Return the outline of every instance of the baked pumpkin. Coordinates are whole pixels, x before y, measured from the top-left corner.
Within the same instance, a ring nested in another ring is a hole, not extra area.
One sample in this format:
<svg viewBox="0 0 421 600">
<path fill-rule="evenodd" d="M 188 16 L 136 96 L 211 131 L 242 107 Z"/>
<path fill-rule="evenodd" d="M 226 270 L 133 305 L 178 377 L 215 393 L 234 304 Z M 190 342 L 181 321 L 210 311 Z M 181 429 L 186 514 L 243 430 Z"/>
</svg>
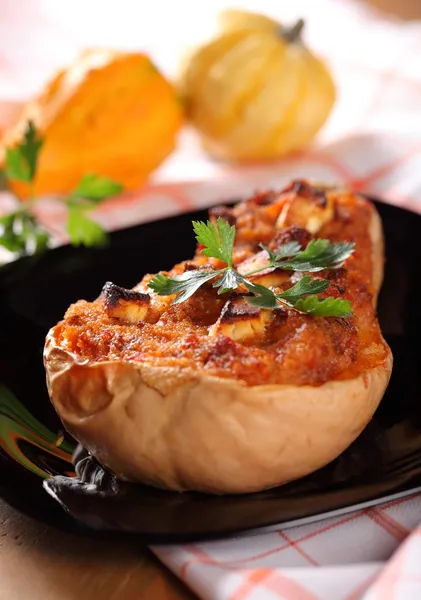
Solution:
<svg viewBox="0 0 421 600">
<path fill-rule="evenodd" d="M 382 337 L 374 308 L 382 280 L 384 256 L 382 226 L 375 208 L 369 201 L 345 190 L 329 189 L 298 180 L 280 192 L 262 193 L 232 207 L 212 208 L 210 219 L 218 217 L 236 226 L 233 263 L 240 273 L 252 273 L 253 283 L 276 289 L 290 289 L 296 273 L 262 266 L 268 262 L 268 250 L 262 251 L 261 242 L 274 251 L 294 242 L 306 248 L 316 237 L 337 242 L 355 241 L 355 254 L 342 266 L 322 273 L 330 282 L 329 295 L 352 301 L 353 315 L 341 319 L 334 316 L 313 316 L 285 307 L 270 311 L 249 303 L 247 289 L 219 293 L 211 281 L 183 302 L 173 305 L 174 296 L 158 295 L 149 285 L 153 276 L 147 274 L 132 291 L 108 282 L 96 302 L 80 301 L 69 308 L 64 318 L 47 335 L 44 355 L 49 395 L 67 430 L 102 464 L 120 479 L 151 484 L 162 488 L 219 493 L 241 493 L 263 490 L 301 477 L 329 463 L 352 443 L 371 419 L 387 386 L 392 367 L 392 353 Z M 181 262 L 165 274 L 181 278 L 220 267 L 198 247 L 194 260 Z"/>
<path fill-rule="evenodd" d="M 37 98 L 25 105 L 17 123 L 5 132 L 2 141 L 2 149 L 13 146 L 21 140 L 28 120 L 32 120 L 44 140 L 39 158 L 34 189 L 36 195 L 70 193 L 85 173 L 93 173 L 111 178 L 127 189 L 136 188 L 146 180 L 148 176 L 174 149 L 177 134 L 182 122 L 182 109 L 172 86 L 155 67 L 146 55 L 135 53 L 123 53 L 111 50 L 96 50 L 83 53 L 72 65 L 58 73 Z M 22 198 L 28 194 L 27 184 L 13 181 L 13 190 Z"/>
</svg>

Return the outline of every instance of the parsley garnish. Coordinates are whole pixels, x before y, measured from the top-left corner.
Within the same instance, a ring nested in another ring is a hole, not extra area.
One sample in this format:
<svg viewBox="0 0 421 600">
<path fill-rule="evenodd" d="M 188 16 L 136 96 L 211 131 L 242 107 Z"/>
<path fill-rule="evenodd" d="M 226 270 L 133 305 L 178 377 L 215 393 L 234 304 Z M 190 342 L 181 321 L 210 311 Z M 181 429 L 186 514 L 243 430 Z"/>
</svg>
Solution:
<svg viewBox="0 0 421 600">
<path fill-rule="evenodd" d="M 350 301 L 339 298 L 321 298 L 317 295 L 324 292 L 329 288 L 330 282 L 320 278 L 313 279 L 308 275 L 302 276 L 297 283 L 287 290 L 280 292 L 256 283 L 247 278 L 257 273 L 272 268 L 290 270 L 301 272 L 315 272 L 327 269 L 335 269 L 341 266 L 354 250 L 354 244 L 350 242 L 332 242 L 322 239 L 313 239 L 303 251 L 297 241 L 284 244 L 275 252 L 262 245 L 262 249 L 268 253 L 268 264 L 245 275 L 240 274 L 233 266 L 232 256 L 236 229 L 219 217 L 215 225 L 210 222 L 192 222 L 197 241 L 203 246 L 202 252 L 205 256 L 216 258 L 225 263 L 226 267 L 210 271 L 200 270 L 186 272 L 173 278 L 160 274 L 155 275 L 147 285 L 156 293 L 163 296 L 174 295 L 173 304 L 181 303 L 188 299 L 204 284 L 211 281 L 220 294 L 235 290 L 241 286 L 249 292 L 248 300 L 252 305 L 265 309 L 275 309 L 283 306 L 315 316 L 325 316 L 346 317 L 352 314 Z"/>
<path fill-rule="evenodd" d="M 117 194 L 122 191 L 122 186 L 108 178 L 91 174 L 86 174 L 80 181 L 74 192 L 65 200 L 68 210 L 68 216 L 66 227 L 68 234 L 73 245 L 94 246 L 103 245 L 108 241 L 108 236 L 104 229 L 96 222 L 86 216 L 86 212 L 93 210 L 102 201 Z"/>
<path fill-rule="evenodd" d="M 68 197 L 63 200 L 68 212 L 67 217 L 66 228 L 72 245 L 97 246 L 107 242 L 108 236 L 104 229 L 96 222 L 86 215 L 104 200 L 117 194 L 122 191 L 122 185 L 108 178 L 94 174 L 88 174 L 82 177 L 75 189 Z M 32 211 L 32 207 L 36 202 L 33 192 L 30 199 L 26 201 L 16 210 L 0 218 L 0 245 L 20 256 L 38 253 L 46 249 L 50 242 L 50 233 L 38 224 L 36 217 Z M 25 182 L 32 189 L 35 180 L 38 160 L 43 141 L 39 136 L 32 122 L 28 122 L 23 140 L 14 148 L 8 148 L 5 152 L 5 169 L 3 175 L 6 182 L 15 180 Z"/>
<path fill-rule="evenodd" d="M 38 155 L 44 141 L 39 138 L 33 123 L 29 121 L 25 132 L 23 141 L 15 148 L 7 148 L 5 154 L 6 169 L 5 172 L 7 178 L 11 180 L 16 180 L 31 183 L 35 178 Z"/>
<path fill-rule="evenodd" d="M 148 286 L 159 295 L 166 296 L 175 294 L 179 295 L 173 300 L 173 304 L 181 303 L 189 298 L 205 283 L 215 278 L 217 275 L 222 273 L 222 271 L 203 272 L 201 271 L 193 271 L 184 273 L 176 278 L 169 278 L 161 274 L 155 275 L 153 279 L 149 282 Z"/>
<path fill-rule="evenodd" d="M 277 268 L 288 269 L 303 272 L 315 272 L 327 269 L 333 269 L 341 267 L 346 259 L 351 255 L 354 249 L 354 243 L 350 242 L 343 242 L 333 243 L 325 239 L 312 239 L 309 243 L 305 250 L 299 252 L 291 258 L 276 263 Z"/>
<path fill-rule="evenodd" d="M 205 256 L 217 258 L 226 263 L 230 269 L 232 266 L 232 254 L 235 236 L 235 227 L 229 225 L 223 218 L 218 218 L 216 227 L 209 221 L 206 223 L 198 221 L 192 221 L 193 229 L 196 235 L 196 240 L 205 247 L 202 252 Z"/>
<path fill-rule="evenodd" d="M 66 229 L 69 235 L 70 240 L 73 246 L 84 246 L 88 247 L 105 245 L 108 240 L 108 235 L 101 225 L 84 215 L 80 209 L 76 207 L 69 207 L 66 225 Z"/>
<path fill-rule="evenodd" d="M 295 307 L 302 312 L 317 316 L 328 316 L 345 317 L 353 315 L 350 301 L 339 298 L 330 297 L 323 299 L 321 299 L 316 296 L 310 296 L 300 299 L 296 302 Z"/>
<path fill-rule="evenodd" d="M 37 224 L 35 217 L 25 210 L 17 210 L 0 218 L 0 244 L 8 250 L 19 255 L 30 255 L 42 252 L 47 248 L 49 239 L 49 234 Z"/>
<path fill-rule="evenodd" d="M 89 208 L 95 206 L 105 199 L 116 195 L 122 191 L 122 186 L 118 183 L 106 177 L 93 174 L 86 174 L 81 179 L 77 187 L 68 199 L 68 202 L 83 199 L 84 204 Z"/>
</svg>

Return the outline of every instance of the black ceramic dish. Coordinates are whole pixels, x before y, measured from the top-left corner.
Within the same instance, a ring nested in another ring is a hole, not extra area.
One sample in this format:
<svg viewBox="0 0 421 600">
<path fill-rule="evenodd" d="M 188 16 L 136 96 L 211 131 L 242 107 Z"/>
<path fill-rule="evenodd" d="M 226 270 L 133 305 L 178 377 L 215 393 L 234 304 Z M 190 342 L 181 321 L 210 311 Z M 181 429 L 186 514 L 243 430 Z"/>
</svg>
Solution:
<svg viewBox="0 0 421 600">
<path fill-rule="evenodd" d="M 216 497 L 193 493 L 171 493 L 140 485 L 120 484 L 91 460 L 79 455 L 79 469 L 82 479 L 44 479 L 52 475 L 72 475 L 71 454 L 74 442 L 69 438 L 57 447 L 56 442 L 61 425 L 48 399 L 42 362 L 43 343 L 47 330 L 61 318 L 69 304 L 79 298 L 95 299 L 107 279 L 130 288 L 147 272 L 155 272 L 192 255 L 194 248 L 191 220 L 206 217 L 204 211 L 179 216 L 112 233 L 110 246 L 99 251 L 64 247 L 51 251 L 37 260 L 24 259 L 0 269 L 0 494 L 11 504 L 34 517 L 63 529 L 84 533 L 135 534 L 149 541 L 172 541 L 197 537 L 222 535 L 242 530 L 304 518 L 421 487 L 421 353 L 419 347 L 421 332 L 421 269 L 421 216 L 379 203 L 378 208 L 383 220 L 386 238 L 386 274 L 379 305 L 379 315 L 384 334 L 393 351 L 395 363 L 390 385 L 373 421 L 356 442 L 339 458 L 323 469 L 297 482 L 257 494 Z M 70 512 L 66 512 L 44 489 L 43 480 Z"/>
</svg>

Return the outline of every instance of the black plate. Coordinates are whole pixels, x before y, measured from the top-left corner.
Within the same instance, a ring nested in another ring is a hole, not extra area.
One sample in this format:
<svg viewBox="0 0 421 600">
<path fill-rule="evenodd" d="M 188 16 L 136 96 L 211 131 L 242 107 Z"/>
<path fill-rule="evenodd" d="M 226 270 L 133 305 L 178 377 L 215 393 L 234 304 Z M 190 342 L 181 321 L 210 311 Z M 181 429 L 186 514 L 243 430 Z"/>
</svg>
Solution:
<svg viewBox="0 0 421 600">
<path fill-rule="evenodd" d="M 92 461 L 84 469 L 84 483 L 76 479 L 44 479 L 53 475 L 72 475 L 71 454 L 74 442 L 69 438 L 57 447 L 56 442 L 61 426 L 47 396 L 42 359 L 43 342 L 47 330 L 61 318 L 68 305 L 79 298 L 95 299 L 106 279 L 130 288 L 147 272 L 155 272 L 191 255 L 195 249 L 190 220 L 206 218 L 203 210 L 112 233 L 110 246 L 100 251 L 60 247 L 37 259 L 25 259 L 3 267 L 0 271 L 0 459 L 1 472 L 0 494 L 11 504 L 34 517 L 63 529 L 82 532 L 133 533 L 154 541 L 219 535 L 311 516 L 413 489 L 421 485 L 421 359 L 419 348 L 421 332 L 421 270 L 421 217 L 401 209 L 378 203 L 386 235 L 386 274 L 379 305 L 379 315 L 384 334 L 393 351 L 395 362 L 391 383 L 373 421 L 356 442 L 340 457 L 322 470 L 297 482 L 257 494 L 216 497 L 193 493 L 180 494 L 156 490 L 150 487 L 120 484 Z M 44 490 L 43 481 L 67 508 L 68 513 Z"/>
</svg>

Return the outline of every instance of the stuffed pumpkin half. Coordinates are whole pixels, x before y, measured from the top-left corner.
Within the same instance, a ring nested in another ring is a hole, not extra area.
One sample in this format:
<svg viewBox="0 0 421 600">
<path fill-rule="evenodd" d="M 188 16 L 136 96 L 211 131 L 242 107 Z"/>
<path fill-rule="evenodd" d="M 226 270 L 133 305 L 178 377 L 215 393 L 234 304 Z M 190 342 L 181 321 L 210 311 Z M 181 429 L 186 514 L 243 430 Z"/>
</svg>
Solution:
<svg viewBox="0 0 421 600">
<path fill-rule="evenodd" d="M 211 493 L 239 493 L 263 490 L 301 477 L 329 463 L 352 443 L 372 417 L 386 389 L 392 369 L 392 354 L 380 331 L 376 315 L 376 302 L 383 275 L 384 252 L 381 222 L 372 202 L 344 190 L 296 181 L 281 191 L 260 193 L 236 205 L 211 209 L 209 223 L 193 223 L 198 243 L 196 255 L 161 274 L 148 274 L 130 291 L 108 281 L 95 302 L 81 300 L 69 308 L 62 321 L 49 331 L 45 346 L 45 366 L 50 397 L 67 430 L 118 478 L 174 490 L 194 490 Z"/>
</svg>

